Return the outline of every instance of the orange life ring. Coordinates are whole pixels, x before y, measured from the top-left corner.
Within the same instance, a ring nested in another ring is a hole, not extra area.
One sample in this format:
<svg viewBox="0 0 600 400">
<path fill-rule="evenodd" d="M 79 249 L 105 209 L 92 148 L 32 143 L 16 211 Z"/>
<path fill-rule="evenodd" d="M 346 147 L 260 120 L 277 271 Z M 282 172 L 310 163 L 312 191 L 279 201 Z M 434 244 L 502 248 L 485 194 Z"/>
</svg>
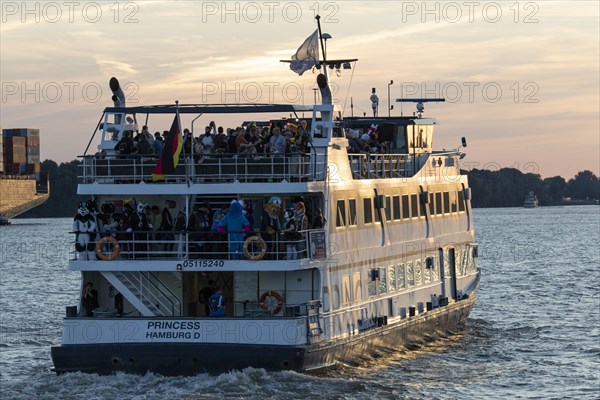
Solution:
<svg viewBox="0 0 600 400">
<path fill-rule="evenodd" d="M 120 248 L 118 242 L 114 237 L 110 236 L 105 236 L 99 240 L 96 244 L 96 255 L 98 259 L 106 261 L 111 261 L 117 258 L 120 252 Z M 109 243 L 113 245 L 113 251 L 109 254 L 105 254 L 103 251 L 103 247 L 105 243 Z"/>
<path fill-rule="evenodd" d="M 257 261 L 262 259 L 266 255 L 267 247 L 265 241 L 261 237 L 257 236 L 252 236 L 247 238 L 244 242 L 243 247 L 244 256 L 253 261 Z M 258 248 L 258 252 L 254 251 L 256 245 Z"/>
<path fill-rule="evenodd" d="M 262 294 L 259 299 L 259 305 L 261 309 L 269 311 L 270 315 L 275 315 L 281 312 L 282 308 L 284 304 L 284 300 L 282 296 L 278 292 L 272 291 L 267 291 Z"/>
</svg>

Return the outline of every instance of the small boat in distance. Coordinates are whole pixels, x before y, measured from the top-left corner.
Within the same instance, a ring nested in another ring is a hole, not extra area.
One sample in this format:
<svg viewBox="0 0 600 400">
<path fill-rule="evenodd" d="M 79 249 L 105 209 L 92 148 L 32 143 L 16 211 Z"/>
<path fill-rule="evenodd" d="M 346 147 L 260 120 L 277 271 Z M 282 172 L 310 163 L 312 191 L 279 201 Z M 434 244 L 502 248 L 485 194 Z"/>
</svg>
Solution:
<svg viewBox="0 0 600 400">
<path fill-rule="evenodd" d="M 530 191 L 528 195 L 526 195 L 525 200 L 523 206 L 525 208 L 534 208 L 539 206 L 537 197 L 534 193 L 533 191 Z"/>
<path fill-rule="evenodd" d="M 7 216 L 3 215 L 0 215 L 0 226 L 5 225 L 11 225 L 11 223 Z"/>
</svg>

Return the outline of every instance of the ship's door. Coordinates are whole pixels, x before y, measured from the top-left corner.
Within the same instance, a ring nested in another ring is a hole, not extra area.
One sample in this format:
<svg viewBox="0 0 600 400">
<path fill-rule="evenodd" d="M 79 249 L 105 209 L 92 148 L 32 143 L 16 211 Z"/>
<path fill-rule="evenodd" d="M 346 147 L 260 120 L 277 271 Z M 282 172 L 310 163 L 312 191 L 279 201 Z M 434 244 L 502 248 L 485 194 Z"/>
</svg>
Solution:
<svg viewBox="0 0 600 400">
<path fill-rule="evenodd" d="M 455 250 L 454 248 L 450 248 L 449 247 L 448 252 L 450 275 L 451 293 L 453 299 L 457 301 L 457 284 L 456 275 L 455 254 Z"/>
</svg>

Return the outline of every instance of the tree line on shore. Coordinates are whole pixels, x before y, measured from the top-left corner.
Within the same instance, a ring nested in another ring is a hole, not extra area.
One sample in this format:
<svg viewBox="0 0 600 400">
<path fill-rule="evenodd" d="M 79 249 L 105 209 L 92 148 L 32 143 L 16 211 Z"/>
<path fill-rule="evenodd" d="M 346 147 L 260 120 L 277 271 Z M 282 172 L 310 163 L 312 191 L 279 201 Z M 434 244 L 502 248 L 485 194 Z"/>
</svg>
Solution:
<svg viewBox="0 0 600 400">
<path fill-rule="evenodd" d="M 532 191 L 537 195 L 540 205 L 546 206 L 563 204 L 563 198 L 568 197 L 575 200 L 600 199 L 600 181 L 593 172 L 587 170 L 579 172 L 575 177 L 567 181 L 559 176 L 542 179 L 540 175 L 529 173 L 524 174 L 516 168 L 503 168 L 496 171 L 475 169 L 462 172 L 467 174 L 472 192 L 472 207 L 521 207 L 527 194 Z M 41 165 L 41 171 L 50 173 L 50 197 L 44 204 L 29 211 L 21 216 L 26 218 L 47 217 L 69 217 L 75 215 L 78 202 L 86 199 L 77 195 L 78 176 L 81 172 L 80 161 L 76 160 L 58 164 L 52 160 L 45 160 Z"/>
</svg>

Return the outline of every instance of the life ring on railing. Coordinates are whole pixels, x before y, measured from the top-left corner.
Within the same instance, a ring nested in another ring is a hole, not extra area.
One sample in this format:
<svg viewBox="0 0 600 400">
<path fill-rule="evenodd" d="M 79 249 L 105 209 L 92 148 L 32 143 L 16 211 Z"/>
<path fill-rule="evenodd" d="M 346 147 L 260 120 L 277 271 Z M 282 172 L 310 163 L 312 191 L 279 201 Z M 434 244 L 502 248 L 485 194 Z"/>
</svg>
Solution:
<svg viewBox="0 0 600 400">
<path fill-rule="evenodd" d="M 117 258 L 119 254 L 120 250 L 119 243 L 114 237 L 110 236 L 105 236 L 99 240 L 96 244 L 95 251 L 96 249 L 96 255 L 98 259 L 106 261 L 111 261 Z M 103 253 L 103 246 L 108 243 L 112 244 L 113 248 L 112 252 L 108 254 Z"/>
<path fill-rule="evenodd" d="M 265 241 L 261 237 L 257 236 L 252 236 L 247 238 L 244 242 L 243 248 L 243 252 L 246 258 L 253 261 L 257 261 L 262 259 L 266 255 L 267 247 Z"/>
<path fill-rule="evenodd" d="M 261 309 L 266 310 L 272 315 L 276 315 L 281 311 L 284 304 L 284 300 L 282 296 L 278 292 L 272 291 L 267 291 L 262 294 L 259 299 L 259 305 Z"/>
</svg>

